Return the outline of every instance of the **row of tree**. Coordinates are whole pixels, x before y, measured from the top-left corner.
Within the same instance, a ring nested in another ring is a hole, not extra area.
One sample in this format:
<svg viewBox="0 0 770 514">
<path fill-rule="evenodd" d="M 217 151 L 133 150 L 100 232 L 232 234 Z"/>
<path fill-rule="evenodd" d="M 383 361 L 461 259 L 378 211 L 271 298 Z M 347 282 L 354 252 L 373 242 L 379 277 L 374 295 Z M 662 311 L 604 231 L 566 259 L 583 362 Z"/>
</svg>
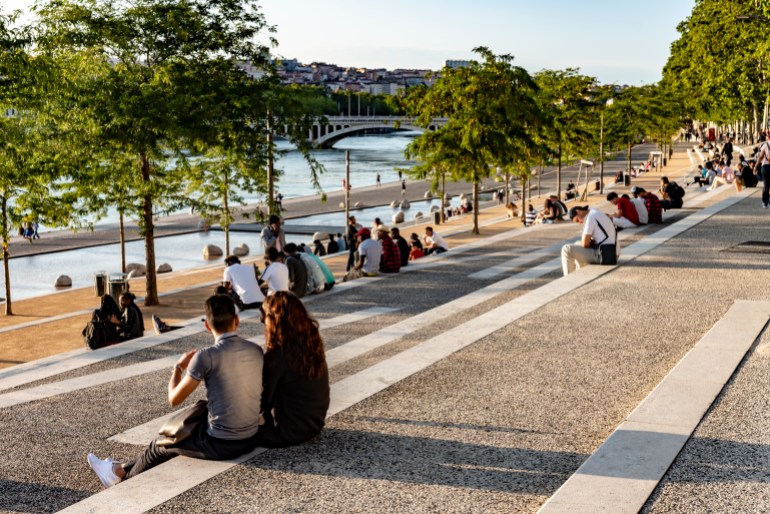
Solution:
<svg viewBox="0 0 770 514">
<path fill-rule="evenodd" d="M 573 69 L 531 74 L 513 64 L 513 57 L 478 48 L 479 59 L 466 68 L 442 69 L 432 88 L 415 88 L 404 98 L 388 101 L 364 95 L 330 95 L 318 88 L 282 86 L 270 62 L 268 45 L 256 42 L 273 32 L 253 0 L 40 0 L 34 24 L 20 25 L 14 15 L 0 15 L 0 115 L 0 170 L 0 219 L 5 279 L 5 314 L 12 314 L 8 259 L 9 237 L 23 219 L 35 219 L 49 226 L 84 227 L 113 208 L 120 214 L 121 236 L 124 217 L 138 218 L 146 252 L 146 305 L 158 304 L 154 244 L 155 216 L 189 206 L 218 219 L 225 231 L 227 251 L 234 204 L 243 203 L 238 192 L 264 193 L 272 210 L 278 171 L 272 166 L 278 152 L 272 136 L 279 130 L 306 155 L 311 181 L 317 186 L 322 167 L 311 157 L 307 135 L 312 124 L 325 114 L 358 113 L 358 104 L 376 114 L 409 114 L 426 128 L 434 118 L 446 117 L 450 121 L 436 132 L 428 131 L 407 148 L 407 156 L 420 160 L 412 176 L 468 181 L 477 193 L 480 182 L 497 168 L 525 182 L 531 178 L 533 168 L 553 161 L 559 166 L 559 191 L 561 163 L 577 157 L 599 157 L 599 133 L 609 145 L 628 146 L 639 137 L 654 134 L 663 139 L 678 127 L 673 97 L 654 86 L 616 91 Z M 259 79 L 248 75 L 241 62 L 266 71 Z M 478 194 L 474 194 L 474 213 L 478 213 Z"/>
<path fill-rule="evenodd" d="M 594 77 L 582 75 L 578 69 L 544 70 L 533 75 L 514 64 L 511 55 L 495 55 L 489 48 L 479 47 L 474 50 L 481 58 L 471 61 L 468 67 L 452 69 L 445 66 L 431 88 L 413 89 L 404 101 L 406 112 L 417 117 L 418 126 L 428 127 L 434 118 L 447 117 L 448 123 L 435 131 L 427 131 L 408 146 L 407 156 L 418 159 L 419 163 L 410 173 L 417 177 L 431 179 L 435 190 L 446 180 L 464 180 L 474 185 L 474 232 L 478 233 L 478 191 L 481 181 L 499 170 L 507 177 L 518 177 L 524 185 L 545 162 L 557 165 L 557 191 L 562 191 L 561 170 L 563 162 L 580 158 L 604 159 L 603 146 L 627 149 L 630 169 L 631 143 L 646 136 L 655 137 L 663 146 L 682 125 L 676 96 L 660 86 L 618 88 L 599 84 Z"/>
</svg>

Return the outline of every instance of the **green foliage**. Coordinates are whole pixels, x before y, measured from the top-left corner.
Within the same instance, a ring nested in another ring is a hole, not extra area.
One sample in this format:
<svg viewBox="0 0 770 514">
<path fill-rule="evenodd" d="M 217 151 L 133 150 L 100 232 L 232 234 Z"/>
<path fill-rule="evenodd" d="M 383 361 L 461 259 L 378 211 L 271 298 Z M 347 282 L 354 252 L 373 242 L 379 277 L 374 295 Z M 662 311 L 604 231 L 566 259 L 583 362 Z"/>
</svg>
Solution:
<svg viewBox="0 0 770 514">
<path fill-rule="evenodd" d="M 417 116 L 417 126 L 428 127 L 434 118 L 448 118 L 447 124 L 434 131 L 427 131 L 409 145 L 406 151 L 407 158 L 417 158 L 421 161 L 409 173 L 421 178 L 432 176 L 435 184 L 440 174 L 447 173 L 450 180 L 464 180 L 473 184 L 476 191 L 482 179 L 489 176 L 494 165 L 510 165 L 520 159 L 528 147 L 532 145 L 531 132 L 540 122 L 540 112 L 534 99 L 536 85 L 524 69 L 512 65 L 513 58 L 509 55 L 495 55 L 488 48 L 480 47 L 473 50 L 482 58 L 480 62 L 473 60 L 467 68 L 444 68 L 433 86 L 429 89 L 415 88 L 405 102 L 409 113 Z M 474 231 L 478 233 L 478 197 L 474 194 Z"/>
</svg>

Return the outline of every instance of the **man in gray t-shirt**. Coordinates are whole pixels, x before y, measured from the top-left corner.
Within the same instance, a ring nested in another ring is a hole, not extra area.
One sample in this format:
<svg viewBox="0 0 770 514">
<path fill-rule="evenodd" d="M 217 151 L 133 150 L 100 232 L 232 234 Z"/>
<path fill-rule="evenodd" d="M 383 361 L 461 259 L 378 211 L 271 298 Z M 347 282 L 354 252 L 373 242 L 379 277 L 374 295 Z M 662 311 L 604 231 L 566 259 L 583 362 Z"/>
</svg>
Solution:
<svg viewBox="0 0 770 514">
<path fill-rule="evenodd" d="M 168 399 L 172 406 L 180 405 L 201 383 L 205 381 L 208 413 L 206 422 L 200 424 L 187 438 L 170 445 L 161 445 L 155 440 L 133 461 L 121 463 L 109 459 L 103 460 L 92 454 L 88 454 L 88 463 L 106 488 L 160 464 L 178 455 L 210 460 L 229 460 L 251 451 L 254 445 L 252 437 L 258 432 L 262 386 L 263 352 L 260 347 L 238 336 L 236 332 L 239 322 L 232 298 L 226 295 L 214 295 L 206 301 L 206 328 L 215 336 L 215 343 L 209 347 L 185 353 L 174 367 L 168 386 Z"/>
</svg>

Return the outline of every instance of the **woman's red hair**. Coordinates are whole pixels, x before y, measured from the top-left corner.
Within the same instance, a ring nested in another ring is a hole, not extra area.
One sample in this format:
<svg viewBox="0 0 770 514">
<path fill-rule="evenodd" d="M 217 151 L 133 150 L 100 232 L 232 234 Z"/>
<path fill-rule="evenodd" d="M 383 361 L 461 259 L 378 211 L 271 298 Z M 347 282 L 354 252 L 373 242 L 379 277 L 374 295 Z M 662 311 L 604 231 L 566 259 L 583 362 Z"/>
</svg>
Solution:
<svg viewBox="0 0 770 514">
<path fill-rule="evenodd" d="M 326 370 L 325 352 L 323 341 L 320 335 L 318 322 L 309 315 L 303 303 L 293 293 L 281 291 L 268 296 L 263 304 L 263 308 L 266 317 L 271 317 L 274 321 L 265 327 L 266 349 L 268 353 L 277 347 L 282 350 L 292 371 L 309 380 L 315 380 L 322 377 Z"/>
</svg>

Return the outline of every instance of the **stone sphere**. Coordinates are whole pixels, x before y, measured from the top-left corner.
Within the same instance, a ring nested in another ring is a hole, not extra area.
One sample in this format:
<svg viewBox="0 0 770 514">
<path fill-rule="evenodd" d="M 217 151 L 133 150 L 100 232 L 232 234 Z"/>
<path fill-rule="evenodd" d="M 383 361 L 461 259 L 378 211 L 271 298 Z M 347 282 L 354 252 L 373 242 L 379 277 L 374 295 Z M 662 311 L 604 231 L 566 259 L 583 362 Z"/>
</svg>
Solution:
<svg viewBox="0 0 770 514">
<path fill-rule="evenodd" d="M 237 256 L 238 257 L 243 257 L 249 255 L 250 251 L 250 249 L 245 243 L 235 247 L 233 250 L 233 255 Z"/>
<path fill-rule="evenodd" d="M 171 265 L 167 263 L 161 263 L 157 268 L 157 273 L 159 274 L 172 272 L 173 271 Z"/>
<path fill-rule="evenodd" d="M 424 194 L 424 199 L 432 199 L 433 197 L 433 195 L 431 191 L 426 191 Z"/>
<path fill-rule="evenodd" d="M 54 285 L 58 288 L 64 288 L 71 287 L 72 285 L 72 278 L 66 275 L 61 275 L 57 277 L 57 278 Z"/>
<path fill-rule="evenodd" d="M 403 210 L 407 210 L 409 209 L 411 204 L 410 203 L 408 199 L 404 199 L 401 203 L 401 209 Z"/>
<path fill-rule="evenodd" d="M 418 211 L 414 213 L 413 220 L 419 220 L 424 218 L 424 214 L 420 211 Z"/>
<path fill-rule="evenodd" d="M 221 248 L 215 245 L 209 244 L 211 245 L 206 245 L 203 249 L 203 258 L 207 260 L 214 259 L 223 255 L 223 252 Z"/>
<path fill-rule="evenodd" d="M 145 276 L 147 270 L 145 264 L 135 263 L 130 263 L 126 265 L 126 272 L 133 275 L 130 277 L 138 277 Z"/>
<path fill-rule="evenodd" d="M 393 224 L 403 223 L 405 218 L 404 215 L 404 211 L 400 211 L 394 214 L 393 213 L 391 220 Z"/>
</svg>

